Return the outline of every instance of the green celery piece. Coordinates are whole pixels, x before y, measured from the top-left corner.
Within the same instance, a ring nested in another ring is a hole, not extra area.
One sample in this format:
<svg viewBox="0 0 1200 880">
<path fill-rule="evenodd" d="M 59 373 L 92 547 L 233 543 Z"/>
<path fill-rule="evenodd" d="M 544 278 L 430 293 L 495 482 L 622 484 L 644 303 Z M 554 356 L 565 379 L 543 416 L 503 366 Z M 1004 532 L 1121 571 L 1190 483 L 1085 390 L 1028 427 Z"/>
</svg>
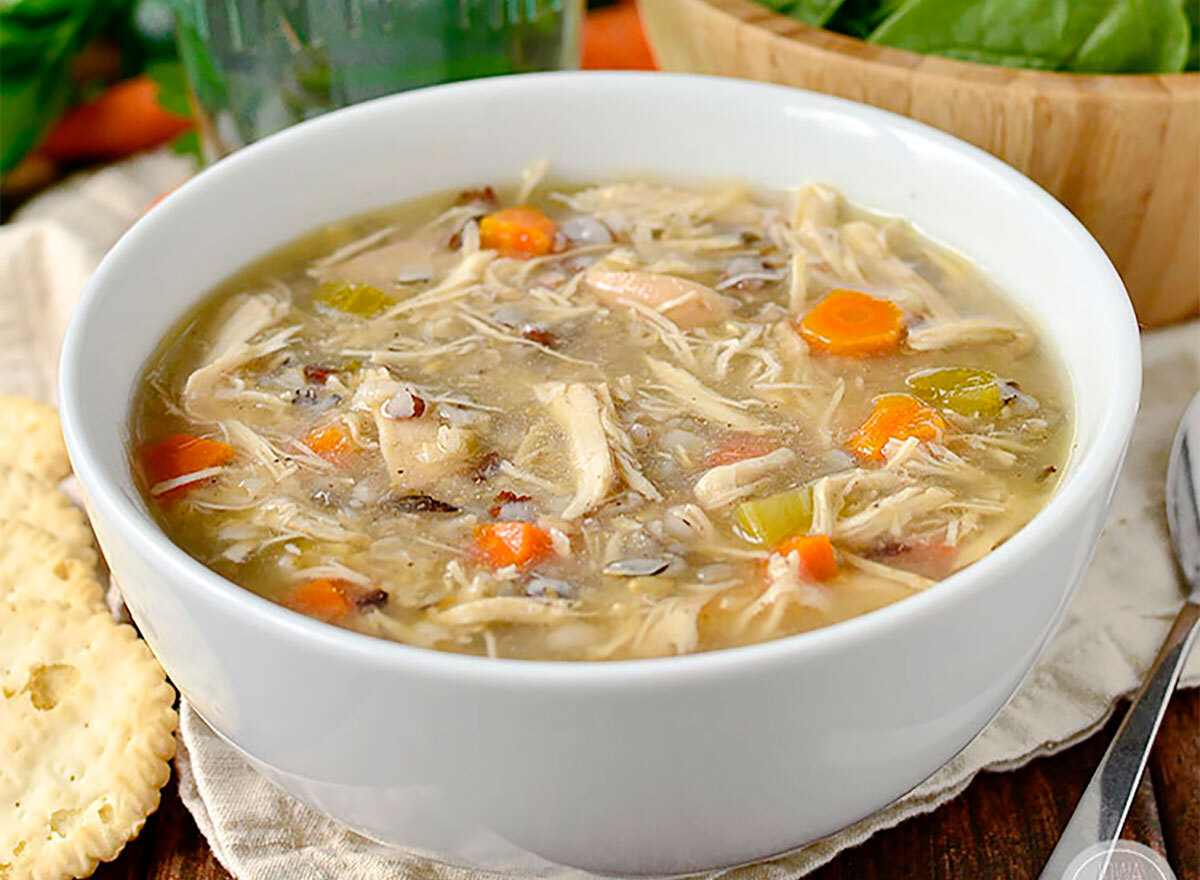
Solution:
<svg viewBox="0 0 1200 880">
<path fill-rule="evenodd" d="M 806 531 L 811 525 L 813 513 L 812 504 L 812 486 L 807 485 L 770 496 L 745 502 L 739 505 L 735 512 L 735 522 L 745 538 L 755 543 L 774 546 L 784 539 Z"/>
<path fill-rule="evenodd" d="M 999 414 L 1004 403 L 999 378 L 989 371 L 969 368 L 939 368 L 917 373 L 907 378 L 906 382 L 916 395 L 927 402 L 948 408 L 961 414 L 970 416 Z"/>
<path fill-rule="evenodd" d="M 346 313 L 365 318 L 370 318 L 394 304 L 395 300 L 382 291 L 370 285 L 351 282 L 338 282 L 330 281 L 322 284 L 315 295 L 317 301 Z"/>
<path fill-rule="evenodd" d="M 1189 34 L 1188 20 L 1179 0 L 907 0 L 870 35 L 869 41 L 921 53 L 1004 66 L 1095 73 L 1162 73 L 1182 70 L 1187 58 Z"/>
</svg>

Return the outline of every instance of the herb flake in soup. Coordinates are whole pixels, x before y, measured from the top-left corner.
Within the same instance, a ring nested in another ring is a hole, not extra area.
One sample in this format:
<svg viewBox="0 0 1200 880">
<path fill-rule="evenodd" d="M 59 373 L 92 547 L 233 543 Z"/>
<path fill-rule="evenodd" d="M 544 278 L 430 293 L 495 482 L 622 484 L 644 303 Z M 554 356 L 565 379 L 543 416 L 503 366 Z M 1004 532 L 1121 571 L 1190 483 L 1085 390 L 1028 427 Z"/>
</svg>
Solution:
<svg viewBox="0 0 1200 880">
<path fill-rule="evenodd" d="M 897 601 L 980 559 L 1025 524 L 1048 499 L 1066 457 L 1071 427 L 1062 371 L 1040 332 L 964 259 L 932 244 L 903 222 L 854 209 L 828 186 L 807 186 L 792 194 L 753 195 L 737 187 L 683 189 L 642 182 L 554 188 L 534 172 L 517 189 L 441 195 L 325 228 L 277 252 L 221 286 L 173 331 L 149 364 L 133 413 L 133 463 L 148 504 L 172 539 L 203 564 L 260 595 L 330 624 L 423 647 L 500 657 L 587 660 L 662 656 L 754 643 L 820 627 Z"/>
</svg>

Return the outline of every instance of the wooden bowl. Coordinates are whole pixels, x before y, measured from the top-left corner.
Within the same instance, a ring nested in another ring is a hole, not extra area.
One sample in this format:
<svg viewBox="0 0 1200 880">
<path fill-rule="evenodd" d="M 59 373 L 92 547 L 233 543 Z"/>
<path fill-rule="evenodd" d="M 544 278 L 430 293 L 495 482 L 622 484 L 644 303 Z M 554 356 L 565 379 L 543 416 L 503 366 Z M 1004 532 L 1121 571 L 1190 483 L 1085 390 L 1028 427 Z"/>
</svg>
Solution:
<svg viewBox="0 0 1200 880">
<path fill-rule="evenodd" d="M 955 61 L 879 46 L 798 23 L 750 0 L 640 0 L 643 19 L 659 65 L 666 70 L 727 75 L 790 85 L 864 102 L 920 120 L 986 149 L 1035 180 L 1071 209 L 1104 247 L 1124 279 L 1140 322 L 1151 327 L 1200 313 L 1200 74 L 1152 75 L 1081 75 L 1020 70 Z"/>
</svg>

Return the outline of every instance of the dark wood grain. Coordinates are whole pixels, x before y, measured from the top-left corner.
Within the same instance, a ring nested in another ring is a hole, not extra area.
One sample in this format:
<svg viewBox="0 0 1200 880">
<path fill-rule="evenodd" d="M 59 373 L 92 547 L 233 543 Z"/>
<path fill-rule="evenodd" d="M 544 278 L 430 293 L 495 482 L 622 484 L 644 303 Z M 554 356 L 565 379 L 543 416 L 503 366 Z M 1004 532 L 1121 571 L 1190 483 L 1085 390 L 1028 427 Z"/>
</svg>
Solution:
<svg viewBox="0 0 1200 880">
<path fill-rule="evenodd" d="M 961 796 L 935 811 L 877 835 L 810 875 L 815 880 L 898 880 L 917 877 L 941 880 L 1020 880 L 1036 878 L 1119 723 L 1120 712 L 1100 734 L 1056 756 L 1039 759 L 1011 773 L 981 773 Z M 1123 836 L 1150 846 L 1167 856 L 1181 880 L 1200 880 L 1200 690 L 1178 693 L 1170 705 L 1147 775 L 1143 778 Z M 114 863 L 102 866 L 95 876 L 99 880 L 226 880 L 230 877 L 215 860 L 177 796 L 173 783 L 164 793 L 163 805 L 141 834 Z"/>
<path fill-rule="evenodd" d="M 1150 773 L 1158 801 L 1164 838 L 1174 869 L 1181 880 L 1200 880 L 1200 692 L 1192 691 L 1176 695 L 1164 720 L 1150 761 Z"/>
</svg>

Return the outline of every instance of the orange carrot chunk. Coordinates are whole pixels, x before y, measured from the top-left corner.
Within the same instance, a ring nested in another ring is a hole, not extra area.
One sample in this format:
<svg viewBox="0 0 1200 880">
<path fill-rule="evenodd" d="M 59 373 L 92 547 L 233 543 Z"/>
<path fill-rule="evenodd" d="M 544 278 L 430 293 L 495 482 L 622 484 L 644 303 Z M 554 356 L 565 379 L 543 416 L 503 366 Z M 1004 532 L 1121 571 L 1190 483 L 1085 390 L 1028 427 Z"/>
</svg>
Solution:
<svg viewBox="0 0 1200 880">
<path fill-rule="evenodd" d="M 322 428 L 314 429 L 304 438 L 303 443 L 316 454 L 328 461 L 336 463 L 343 460 L 357 450 L 358 446 L 345 430 L 336 425 L 329 425 Z"/>
<path fill-rule="evenodd" d="M 179 433 L 169 435 L 159 442 L 143 449 L 140 456 L 144 474 L 151 487 L 175 479 L 223 465 L 235 456 L 235 449 L 221 441 Z M 173 489 L 160 493 L 157 497 L 161 500 L 175 497 L 190 484 L 185 482 Z"/>
<path fill-rule="evenodd" d="M 898 348 L 904 332 L 903 312 L 894 303 L 854 290 L 834 289 L 799 321 L 798 331 L 814 351 L 835 355 L 860 357 L 893 352 Z"/>
<path fill-rule="evenodd" d="M 319 620 L 329 622 L 341 617 L 350 612 L 353 605 L 347 596 L 344 582 L 328 578 L 316 578 L 296 587 L 287 598 L 284 604 L 289 608 Z"/>
<path fill-rule="evenodd" d="M 798 535 L 784 540 L 774 551 L 786 557 L 794 552 L 798 554 L 801 564 L 801 570 L 814 580 L 825 581 L 835 576 L 839 572 L 830 538 L 825 535 Z"/>
<path fill-rule="evenodd" d="M 884 461 L 884 448 L 891 439 L 904 440 L 912 436 L 923 441 L 937 441 L 947 429 L 947 424 L 938 412 L 911 395 L 897 393 L 882 395 L 875 400 L 872 413 L 851 437 L 849 443 L 850 450 L 863 459 L 875 461 Z"/>
<path fill-rule="evenodd" d="M 537 209 L 526 206 L 518 206 L 497 211 L 482 218 L 479 225 L 481 247 L 498 251 L 501 256 L 517 259 L 527 259 L 548 254 L 554 250 L 557 228 L 553 220 Z"/>
<path fill-rule="evenodd" d="M 552 550 L 552 540 L 547 532 L 526 522 L 510 521 L 479 526 L 474 533 L 476 554 L 480 560 L 496 569 L 512 565 L 523 567 L 530 565 L 548 556 Z"/>
</svg>

